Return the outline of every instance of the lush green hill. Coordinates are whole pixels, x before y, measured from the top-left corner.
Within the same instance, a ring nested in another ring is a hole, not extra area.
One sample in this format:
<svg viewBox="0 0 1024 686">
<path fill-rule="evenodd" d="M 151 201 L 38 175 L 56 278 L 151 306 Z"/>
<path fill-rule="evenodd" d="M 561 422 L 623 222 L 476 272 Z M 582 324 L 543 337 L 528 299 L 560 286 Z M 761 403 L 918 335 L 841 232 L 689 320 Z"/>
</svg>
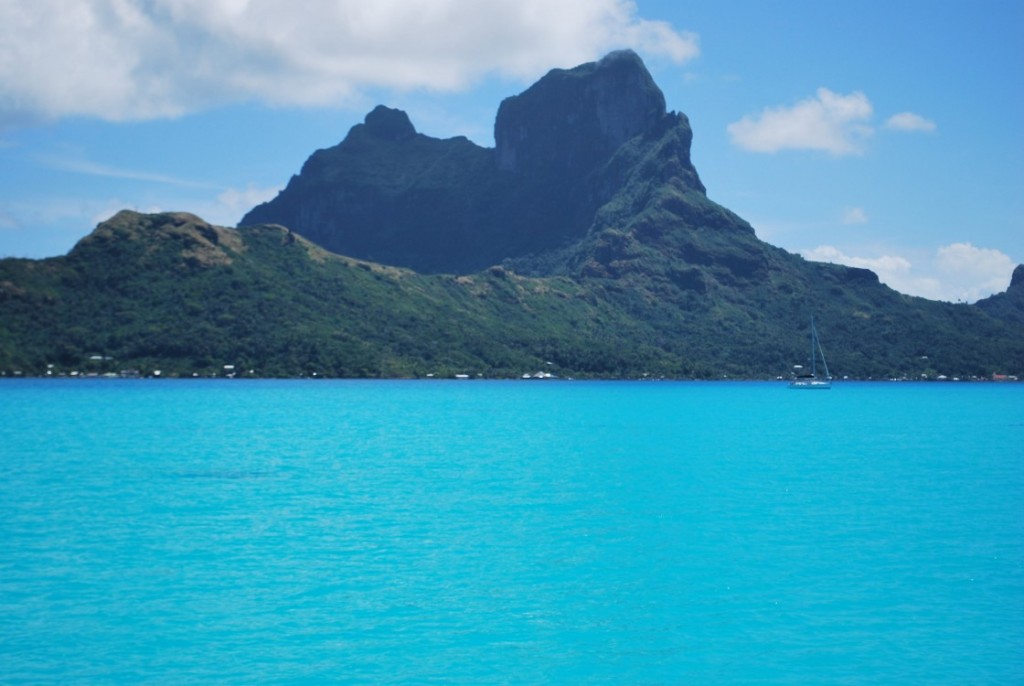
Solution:
<svg viewBox="0 0 1024 686">
<path fill-rule="evenodd" d="M 678 266 L 642 253 L 657 250 L 634 239 L 603 235 L 593 253 L 607 260 L 584 265 L 584 270 L 615 269 L 615 275 L 526 277 L 499 266 L 468 276 L 427 275 L 334 255 L 279 226 L 214 227 L 188 214 L 142 215 L 124 211 L 96 229 L 65 257 L 39 260 L 0 260 L 0 371 L 7 373 L 162 371 L 163 375 L 222 374 L 232 371 L 267 376 L 311 375 L 377 377 L 470 374 L 513 376 L 541 371 L 567 376 L 775 377 L 805 357 L 807 318 L 815 310 L 833 371 L 854 376 L 1021 373 L 1024 347 L 1019 331 L 972 306 L 935 303 L 901 296 L 880 285 L 869 272 L 810 264 L 776 249 L 766 251 L 768 262 L 755 269 L 725 240 L 724 267 L 708 251 L 705 266 Z"/>
<path fill-rule="evenodd" d="M 332 255 L 279 226 L 254 226 L 239 230 L 213 227 L 188 214 L 142 215 L 123 211 L 80 242 L 68 256 L 39 261 L 0 260 L 0 370 L 43 373 L 51 363 L 58 372 L 78 371 L 161 370 L 164 374 L 223 373 L 225 364 L 260 375 L 391 376 L 468 373 L 506 376 L 550 370 L 549 358 L 571 358 L 578 372 L 616 375 L 648 358 L 659 369 L 686 372 L 681 362 L 643 343 L 628 351 L 617 348 L 642 326 L 587 294 L 581 286 L 566 278 L 526 279 L 496 267 L 474 276 L 431 276 Z M 602 336 L 604 325 L 619 333 Z"/>
</svg>

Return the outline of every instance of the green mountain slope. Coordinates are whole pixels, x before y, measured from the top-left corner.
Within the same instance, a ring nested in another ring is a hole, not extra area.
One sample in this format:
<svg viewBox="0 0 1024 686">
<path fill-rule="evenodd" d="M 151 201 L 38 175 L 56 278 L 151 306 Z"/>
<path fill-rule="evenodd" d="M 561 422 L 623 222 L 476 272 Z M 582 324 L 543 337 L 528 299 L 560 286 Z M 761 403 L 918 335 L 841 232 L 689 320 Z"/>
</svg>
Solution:
<svg viewBox="0 0 1024 686">
<path fill-rule="evenodd" d="M 688 266 L 675 273 L 668 262 L 642 271 L 643 252 L 652 248 L 638 241 L 601 236 L 594 254 L 609 259 L 582 267 L 619 270 L 616 275 L 526 277 L 499 265 L 470 276 L 426 275 L 331 254 L 280 226 L 261 225 L 235 229 L 214 227 L 188 214 L 142 215 L 125 211 L 101 225 L 66 256 L 42 260 L 0 260 L 0 372 L 32 374 L 160 369 L 164 375 L 225 374 L 225 365 L 261 376 L 305 375 L 379 377 L 469 374 L 512 376 L 543 371 L 572 376 L 774 377 L 805 356 L 808 311 L 816 310 L 833 370 L 855 376 L 1020 373 L 1024 342 L 1018 330 L 972 306 L 935 303 L 901 296 L 879 285 L 869 272 L 833 267 L 800 272 L 808 264 L 779 250 L 769 250 L 767 264 L 752 272 L 730 247 L 728 266 Z M 729 280 L 749 280 L 749 287 L 726 287 Z"/>
<path fill-rule="evenodd" d="M 547 357 L 571 358 L 576 371 L 603 375 L 624 373 L 627 361 L 651 359 L 654 367 L 675 371 L 680 363 L 644 344 L 627 351 L 615 349 L 615 339 L 640 326 L 605 303 L 593 300 L 580 286 L 565 278 L 527 279 L 497 268 L 470 277 L 431 276 L 332 255 L 280 226 L 256 226 L 238 230 L 214 227 L 188 214 L 141 215 L 125 211 L 102 224 L 67 256 L 40 261 L 0 260 L 0 370 L 42 374 L 49 364 L 59 371 L 160 370 L 165 374 L 222 373 L 225 364 L 261 375 L 390 376 L 467 373 L 508 376 L 548 369 Z M 623 333 L 599 343 L 601 325 Z"/>
</svg>

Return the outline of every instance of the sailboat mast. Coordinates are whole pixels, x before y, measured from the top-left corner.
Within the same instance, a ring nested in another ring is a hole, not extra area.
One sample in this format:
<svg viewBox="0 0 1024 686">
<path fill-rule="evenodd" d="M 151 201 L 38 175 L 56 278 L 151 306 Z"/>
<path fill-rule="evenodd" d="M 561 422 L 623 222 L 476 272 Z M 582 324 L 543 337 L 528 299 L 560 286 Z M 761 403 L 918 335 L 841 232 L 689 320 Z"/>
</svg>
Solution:
<svg viewBox="0 0 1024 686">
<path fill-rule="evenodd" d="M 811 363 L 811 373 L 812 377 L 816 376 L 816 340 L 817 338 L 813 314 L 811 317 L 810 355 Z"/>
<path fill-rule="evenodd" d="M 831 379 L 831 375 L 824 354 L 823 350 L 820 343 L 820 339 L 817 339 L 817 335 L 815 337 L 817 344 L 818 352 L 821 355 L 825 372 L 825 379 Z"/>
</svg>

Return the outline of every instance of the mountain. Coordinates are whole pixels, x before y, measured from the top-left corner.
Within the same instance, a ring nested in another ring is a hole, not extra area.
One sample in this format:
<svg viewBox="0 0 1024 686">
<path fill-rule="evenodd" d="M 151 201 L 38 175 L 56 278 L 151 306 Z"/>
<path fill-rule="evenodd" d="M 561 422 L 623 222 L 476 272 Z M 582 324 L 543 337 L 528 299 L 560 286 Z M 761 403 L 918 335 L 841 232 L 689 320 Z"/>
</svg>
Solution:
<svg viewBox="0 0 1024 686">
<path fill-rule="evenodd" d="M 758 239 L 747 222 L 709 199 L 690 158 L 691 129 L 685 115 L 666 111 L 664 98 L 638 57 L 627 50 L 570 70 L 553 70 L 524 92 L 503 101 L 497 115 L 493 150 L 460 138 L 440 140 L 417 133 L 405 112 L 378 106 L 335 147 L 315 152 L 277 198 L 252 210 L 237 228 L 215 227 L 188 213 L 144 215 L 125 211 L 102 223 L 66 256 L 42 260 L 0 260 L 0 373 L 141 370 L 187 375 L 242 371 L 263 376 L 309 375 L 382 377 L 466 374 L 505 377 L 546 370 L 564 376 L 633 377 L 638 376 L 774 378 L 804 361 L 810 316 L 814 313 L 832 372 L 853 377 L 1024 375 L 1024 268 L 1018 267 L 1009 290 L 973 305 L 933 302 L 896 293 L 866 270 L 806 261 Z"/>
<path fill-rule="evenodd" d="M 705 191 L 689 161 L 690 128 L 685 116 L 666 113 L 664 98 L 636 53 L 620 50 L 597 62 L 566 70 L 554 69 L 522 94 L 505 99 L 498 111 L 495 127 L 496 148 L 482 148 L 462 137 L 442 141 L 417 133 L 404 112 L 378 106 L 335 147 L 315 152 L 276 198 L 249 211 L 240 224 L 273 223 L 285 225 L 330 250 L 363 259 L 411 268 L 424 273 L 471 273 L 508 259 L 547 252 L 582 238 L 591 230 L 595 213 L 617 192 L 624 168 L 611 162 L 624 143 L 640 136 L 677 139 L 676 159 L 689 187 L 701 194 Z"/>
</svg>

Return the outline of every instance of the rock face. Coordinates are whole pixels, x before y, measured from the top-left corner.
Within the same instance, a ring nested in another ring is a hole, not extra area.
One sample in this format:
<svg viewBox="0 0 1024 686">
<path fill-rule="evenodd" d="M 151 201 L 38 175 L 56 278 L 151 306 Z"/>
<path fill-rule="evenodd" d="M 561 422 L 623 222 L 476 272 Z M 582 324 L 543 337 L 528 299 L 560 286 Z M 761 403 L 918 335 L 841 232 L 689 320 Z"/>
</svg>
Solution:
<svg viewBox="0 0 1024 686">
<path fill-rule="evenodd" d="M 366 133 L 376 138 L 392 141 L 399 141 L 411 138 L 416 135 L 415 129 L 405 112 L 382 106 L 378 106 L 366 116 L 364 125 Z"/>
<path fill-rule="evenodd" d="M 666 115 L 665 99 L 638 56 L 631 51 L 618 51 L 610 54 L 598 62 L 583 65 L 571 70 L 553 70 L 522 94 L 510 97 L 502 102 L 496 118 L 495 131 L 497 162 L 500 169 L 520 174 L 541 173 L 587 174 L 605 161 L 626 141 L 655 127 Z"/>
<path fill-rule="evenodd" d="M 570 245 L 594 231 L 598 212 L 622 190 L 644 150 L 661 150 L 656 173 L 678 176 L 690 190 L 705 193 L 688 155 L 692 135 L 686 116 L 666 112 L 664 98 L 636 53 L 624 50 L 570 70 L 553 70 L 526 91 L 502 102 L 495 123 L 496 149 L 479 147 L 463 137 L 441 140 L 418 134 L 404 112 L 379 106 L 337 146 L 314 153 L 276 199 L 252 209 L 239 224 L 280 223 L 335 252 L 426 272 L 466 273 Z"/>
<path fill-rule="evenodd" d="M 1024 265 L 1018 265 L 1014 270 L 1011 277 L 1010 288 L 1024 288 Z"/>
<path fill-rule="evenodd" d="M 476 229 L 484 223 L 486 210 L 499 196 L 485 182 L 493 177 L 493 151 L 482 148 L 463 138 L 441 140 L 418 134 L 404 112 L 380 106 L 367 115 L 364 123 L 353 127 L 340 145 L 315 152 L 275 199 L 253 209 L 243 218 L 241 225 L 272 223 L 284 225 L 330 250 L 368 260 L 411 267 L 427 272 L 450 270 L 467 262 L 466 258 L 489 247 Z"/>
</svg>

